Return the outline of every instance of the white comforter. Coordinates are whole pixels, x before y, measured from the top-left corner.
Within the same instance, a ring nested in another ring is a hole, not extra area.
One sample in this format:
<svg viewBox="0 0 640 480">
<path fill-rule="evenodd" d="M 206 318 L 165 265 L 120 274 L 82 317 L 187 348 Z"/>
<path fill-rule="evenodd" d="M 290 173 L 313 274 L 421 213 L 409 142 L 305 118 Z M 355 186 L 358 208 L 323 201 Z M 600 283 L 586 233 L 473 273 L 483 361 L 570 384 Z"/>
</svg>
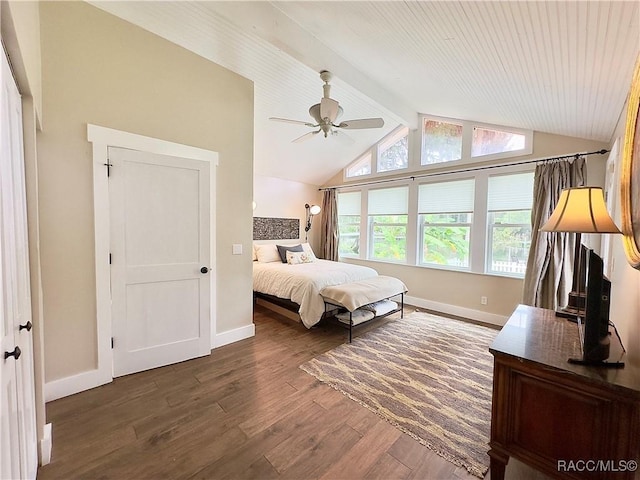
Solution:
<svg viewBox="0 0 640 480">
<path fill-rule="evenodd" d="M 319 293 L 324 287 L 358 281 L 377 276 L 377 272 L 373 268 L 338 262 L 317 259 L 315 262 L 293 265 L 277 262 L 265 263 L 253 262 L 253 290 L 259 292 L 291 300 L 300 305 L 299 314 L 304 325 L 309 329 L 320 320 L 324 311 L 324 302 Z"/>
</svg>

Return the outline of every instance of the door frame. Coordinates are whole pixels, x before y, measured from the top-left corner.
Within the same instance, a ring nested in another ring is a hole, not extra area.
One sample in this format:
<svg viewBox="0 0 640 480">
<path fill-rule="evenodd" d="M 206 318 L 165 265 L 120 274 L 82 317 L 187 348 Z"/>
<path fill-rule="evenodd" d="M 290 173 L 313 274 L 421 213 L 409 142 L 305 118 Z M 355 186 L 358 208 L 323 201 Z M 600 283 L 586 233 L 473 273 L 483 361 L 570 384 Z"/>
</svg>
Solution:
<svg viewBox="0 0 640 480">
<path fill-rule="evenodd" d="M 118 147 L 165 155 L 206 161 L 210 162 L 210 265 L 210 348 L 213 348 L 216 329 L 216 247 L 215 242 L 216 218 L 216 169 L 219 156 L 217 152 L 90 124 L 87 124 L 87 137 L 93 148 L 93 178 L 96 296 L 97 334 L 97 369 L 92 376 L 96 386 L 111 382 L 113 378 L 113 354 L 111 346 L 112 329 L 109 254 L 110 248 L 110 221 L 109 192 L 107 170 L 109 147 Z"/>
</svg>

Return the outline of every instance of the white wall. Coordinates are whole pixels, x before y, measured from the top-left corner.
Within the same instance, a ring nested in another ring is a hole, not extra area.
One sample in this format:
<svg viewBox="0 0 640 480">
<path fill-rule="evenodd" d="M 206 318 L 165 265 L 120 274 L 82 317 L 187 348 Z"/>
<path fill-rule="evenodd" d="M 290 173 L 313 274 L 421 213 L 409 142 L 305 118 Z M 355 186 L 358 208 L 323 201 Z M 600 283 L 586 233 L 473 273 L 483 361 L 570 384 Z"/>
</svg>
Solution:
<svg viewBox="0 0 640 480">
<path fill-rule="evenodd" d="M 279 178 L 254 175 L 254 199 L 256 206 L 252 216 L 259 217 L 294 218 L 300 219 L 300 241 L 304 241 L 305 235 L 304 229 L 306 218 L 305 204 L 322 204 L 322 194 L 316 186 Z M 319 252 L 319 242 L 320 220 L 319 216 L 312 221 L 312 228 L 309 233 L 309 242 L 316 253 Z M 283 244 L 296 242 L 282 241 Z"/>
</svg>

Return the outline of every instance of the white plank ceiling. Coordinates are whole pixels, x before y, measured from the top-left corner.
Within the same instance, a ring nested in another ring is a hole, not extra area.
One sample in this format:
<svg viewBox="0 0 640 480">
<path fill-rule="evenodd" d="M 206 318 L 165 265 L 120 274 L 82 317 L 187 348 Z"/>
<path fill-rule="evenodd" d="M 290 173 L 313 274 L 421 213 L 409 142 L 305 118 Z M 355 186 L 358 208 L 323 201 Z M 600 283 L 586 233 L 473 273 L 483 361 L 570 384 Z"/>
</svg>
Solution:
<svg viewBox="0 0 640 480">
<path fill-rule="evenodd" d="M 204 1 L 90 2 L 100 8 L 163 37 L 252 80 L 255 85 L 255 173 L 320 185 L 400 123 L 416 129 L 420 113 L 485 122 L 608 142 L 623 110 L 640 44 L 640 1 L 509 1 L 505 2 L 359 1 L 288 1 L 284 2 Z M 319 135 L 307 142 L 292 145 L 291 140 L 309 131 L 307 127 L 268 121 L 271 116 L 311 121 L 306 110 L 322 98 L 322 83 L 317 72 L 327 69 L 334 73 L 331 95 L 344 109 L 343 119 L 383 117 L 386 125 L 381 129 L 348 131 L 352 145 Z"/>
</svg>

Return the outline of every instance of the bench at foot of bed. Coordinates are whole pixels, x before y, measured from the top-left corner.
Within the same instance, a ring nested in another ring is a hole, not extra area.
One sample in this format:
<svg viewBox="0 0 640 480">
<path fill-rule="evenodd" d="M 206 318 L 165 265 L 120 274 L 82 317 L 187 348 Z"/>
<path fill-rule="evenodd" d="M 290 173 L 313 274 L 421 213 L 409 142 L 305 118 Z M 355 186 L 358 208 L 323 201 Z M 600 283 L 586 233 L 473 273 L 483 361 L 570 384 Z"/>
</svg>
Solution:
<svg viewBox="0 0 640 480">
<path fill-rule="evenodd" d="M 340 313 L 336 318 L 349 327 L 349 342 L 351 342 L 353 327 L 363 324 L 374 319 L 381 318 L 400 311 L 403 319 L 404 295 L 408 290 L 403 282 L 396 278 L 387 276 L 378 276 L 363 280 L 344 284 L 325 287 L 320 292 L 325 304 L 325 313 L 333 307 L 340 307 L 347 310 L 340 319 Z M 400 304 L 390 301 L 395 297 L 399 297 Z"/>
</svg>

